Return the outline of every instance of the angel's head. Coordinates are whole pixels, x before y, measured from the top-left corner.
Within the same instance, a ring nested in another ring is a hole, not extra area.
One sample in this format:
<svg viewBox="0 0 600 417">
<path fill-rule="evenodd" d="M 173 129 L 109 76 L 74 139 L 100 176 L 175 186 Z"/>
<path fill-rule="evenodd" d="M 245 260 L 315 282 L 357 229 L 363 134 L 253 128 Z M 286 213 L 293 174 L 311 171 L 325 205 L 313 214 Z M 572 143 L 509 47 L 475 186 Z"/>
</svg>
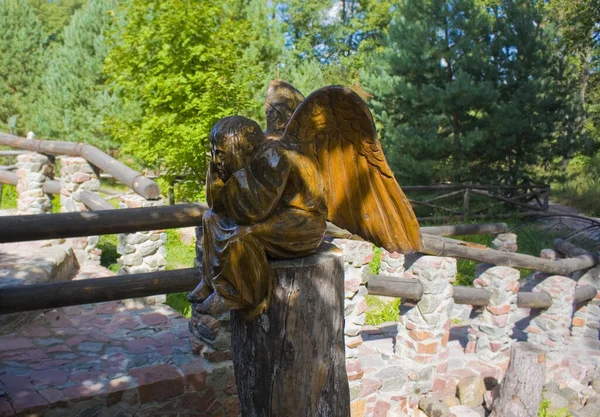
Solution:
<svg viewBox="0 0 600 417">
<path fill-rule="evenodd" d="M 229 116 L 218 121 L 211 130 L 209 139 L 210 143 L 211 157 L 212 162 L 217 170 L 217 174 L 221 180 L 225 181 L 235 172 L 244 167 L 249 163 L 249 159 L 255 149 L 264 139 L 264 134 L 258 124 L 254 121 L 242 116 Z"/>
</svg>

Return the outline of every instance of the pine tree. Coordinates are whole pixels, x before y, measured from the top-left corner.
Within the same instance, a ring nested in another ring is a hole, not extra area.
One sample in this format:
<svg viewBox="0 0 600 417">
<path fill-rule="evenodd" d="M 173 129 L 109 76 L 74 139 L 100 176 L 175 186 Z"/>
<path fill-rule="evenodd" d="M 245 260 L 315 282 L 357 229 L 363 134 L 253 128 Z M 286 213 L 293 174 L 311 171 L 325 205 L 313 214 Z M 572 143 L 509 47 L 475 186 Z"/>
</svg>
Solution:
<svg viewBox="0 0 600 417">
<path fill-rule="evenodd" d="M 532 174 L 532 167 L 550 161 L 555 155 L 571 151 L 566 145 L 573 142 L 573 130 L 570 122 L 574 117 L 573 99 L 562 76 L 568 64 L 553 54 L 556 36 L 544 20 L 543 8 L 533 0 L 478 2 L 474 0 L 407 0 L 400 3 L 390 28 L 387 46 L 375 59 L 364 78 L 365 84 L 374 95 L 372 102 L 377 118 L 383 129 L 384 145 L 394 170 L 404 183 L 461 182 L 493 182 L 503 180 L 514 183 Z"/>
<path fill-rule="evenodd" d="M 75 12 L 81 8 L 86 4 L 86 0 L 56 0 L 52 1 L 46 0 L 28 0 L 36 15 L 42 27 L 43 41 L 47 47 L 53 44 L 62 42 L 63 29 L 69 24 L 71 19 Z"/>
<path fill-rule="evenodd" d="M 27 1 L 23 0 L 1 0 L 0 5 L 0 65 L 0 124 L 6 125 L 10 117 L 17 116 L 17 133 L 26 133 L 31 127 L 31 118 L 30 107 L 38 92 L 39 76 L 42 53 L 42 37 L 40 25 Z"/>
<path fill-rule="evenodd" d="M 104 60 L 108 52 L 104 32 L 108 27 L 115 13 L 116 4 L 114 0 L 98 0 L 89 2 L 87 6 L 78 11 L 63 32 L 64 44 L 55 49 L 49 57 L 48 65 L 42 80 L 42 95 L 36 106 L 36 134 L 43 137 L 62 140 L 90 143 L 106 149 L 116 146 L 103 126 L 104 117 L 115 109 L 116 100 L 108 91 L 102 70 Z"/>
<path fill-rule="evenodd" d="M 425 0 L 400 2 L 390 28 L 386 47 L 377 57 L 363 77 L 364 85 L 375 96 L 371 102 L 381 127 L 386 154 L 401 183 L 427 183 L 462 179 L 469 173 L 468 164 L 474 150 L 487 140 L 482 130 L 498 96 L 493 84 L 489 45 L 491 30 L 489 16 L 471 0 Z"/>
<path fill-rule="evenodd" d="M 492 44 L 493 60 L 497 67 L 496 88 L 500 95 L 490 119 L 487 133 L 489 146 L 480 149 L 480 157 L 473 167 L 476 172 L 497 174 L 487 177 L 493 180 L 503 179 L 514 184 L 533 176 L 535 167 L 549 164 L 555 159 L 573 154 L 580 146 L 580 135 L 576 130 L 579 99 L 578 89 L 569 74 L 572 70 L 569 60 L 556 52 L 560 45 L 558 34 L 548 20 L 543 3 L 533 0 L 506 0 L 492 5 L 490 9 L 495 21 Z"/>
</svg>

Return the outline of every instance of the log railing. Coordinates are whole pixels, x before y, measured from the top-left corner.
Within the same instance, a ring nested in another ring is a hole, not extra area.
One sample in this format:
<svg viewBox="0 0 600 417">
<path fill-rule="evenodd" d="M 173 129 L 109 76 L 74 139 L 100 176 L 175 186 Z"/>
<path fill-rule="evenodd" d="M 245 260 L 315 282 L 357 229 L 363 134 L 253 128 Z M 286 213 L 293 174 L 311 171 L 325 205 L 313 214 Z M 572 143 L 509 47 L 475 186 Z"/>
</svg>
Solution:
<svg viewBox="0 0 600 417">
<path fill-rule="evenodd" d="M 423 294 L 423 288 L 421 283 L 412 279 L 401 279 L 378 275 L 370 275 L 367 285 L 368 294 L 391 297 L 397 297 L 415 302 L 419 301 Z M 490 298 L 490 294 L 486 289 L 461 286 L 453 286 L 453 299 L 456 304 L 463 304 L 481 307 L 488 305 Z M 527 308 L 548 308 L 553 304 L 550 295 L 544 292 L 519 292 L 517 296 L 517 303 L 518 307 Z M 596 288 L 590 285 L 576 287 L 574 297 L 577 304 L 586 302 L 592 299 L 596 296 Z"/>
<path fill-rule="evenodd" d="M 447 215 L 422 216 L 417 213 L 419 220 L 446 220 L 460 218 L 465 220 L 491 217 L 485 213 L 500 202 L 521 210 L 506 214 L 495 214 L 494 217 L 507 217 L 537 215 L 547 212 L 549 207 L 549 200 L 550 186 L 545 184 L 537 185 L 532 184 L 514 185 L 447 184 L 449 185 L 420 186 L 402 186 L 409 199 L 418 212 L 418 207 L 425 207 L 439 213 L 446 213 Z M 496 203 L 485 207 L 474 207 L 473 203 L 474 195 Z M 419 193 L 426 193 L 427 197 L 419 199 L 415 197 Z M 453 200 L 453 204 L 443 204 L 449 199 Z M 457 203 L 457 199 L 462 196 L 461 203 Z"/>
<path fill-rule="evenodd" d="M 91 145 L 82 143 L 40 140 L 23 138 L 3 133 L 0 133 L 0 145 L 13 147 L 43 154 L 75 156 L 84 158 L 91 164 L 108 173 L 128 187 L 147 199 L 157 199 L 160 195 L 160 189 L 156 183 L 101 151 L 97 148 Z"/>
</svg>

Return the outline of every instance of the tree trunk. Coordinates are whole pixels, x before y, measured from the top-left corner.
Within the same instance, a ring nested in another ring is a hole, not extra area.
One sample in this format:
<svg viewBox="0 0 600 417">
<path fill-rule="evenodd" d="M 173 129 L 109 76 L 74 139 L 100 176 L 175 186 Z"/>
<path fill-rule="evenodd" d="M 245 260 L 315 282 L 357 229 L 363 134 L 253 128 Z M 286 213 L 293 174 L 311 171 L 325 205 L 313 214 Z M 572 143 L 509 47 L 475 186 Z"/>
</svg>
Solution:
<svg viewBox="0 0 600 417">
<path fill-rule="evenodd" d="M 238 313 L 233 310 L 231 322 L 234 366 L 242 415 L 250 417 L 314 417 L 350 417 L 350 397 L 345 364 L 344 341 L 344 275 L 342 253 L 330 245 L 320 249 L 316 254 L 305 258 L 272 262 L 276 282 L 272 300 L 268 311 L 252 321 L 244 321 Z"/>
<path fill-rule="evenodd" d="M 544 382 L 545 362 L 546 355 L 544 350 L 526 342 L 513 343 L 511 354 L 510 364 L 500 390 L 499 396 L 494 405 L 491 417 L 537 417 L 539 407 L 542 397 L 542 390 Z"/>
</svg>

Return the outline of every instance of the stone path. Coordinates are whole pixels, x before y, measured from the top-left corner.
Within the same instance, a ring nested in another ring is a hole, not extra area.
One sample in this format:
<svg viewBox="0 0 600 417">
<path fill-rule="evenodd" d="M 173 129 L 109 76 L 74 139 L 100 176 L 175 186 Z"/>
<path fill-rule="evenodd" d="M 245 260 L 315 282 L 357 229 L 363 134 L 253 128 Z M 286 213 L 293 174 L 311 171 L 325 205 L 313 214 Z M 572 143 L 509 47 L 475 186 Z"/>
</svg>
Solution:
<svg viewBox="0 0 600 417">
<path fill-rule="evenodd" d="M 130 300 L 60 308 L 40 313 L 36 320 L 14 334 L 0 336 L 0 416 L 26 415 L 36 412 L 40 416 L 128 416 L 137 415 L 152 416 L 181 415 L 186 410 L 194 410 L 195 415 L 237 415 L 237 401 L 222 402 L 217 398 L 214 390 L 207 386 L 207 373 L 214 373 L 219 366 L 193 354 L 194 340 L 188 328 L 189 321 L 167 306 L 145 306 Z M 235 381 L 228 375 L 221 383 L 225 387 L 229 385 L 235 394 Z"/>
</svg>

